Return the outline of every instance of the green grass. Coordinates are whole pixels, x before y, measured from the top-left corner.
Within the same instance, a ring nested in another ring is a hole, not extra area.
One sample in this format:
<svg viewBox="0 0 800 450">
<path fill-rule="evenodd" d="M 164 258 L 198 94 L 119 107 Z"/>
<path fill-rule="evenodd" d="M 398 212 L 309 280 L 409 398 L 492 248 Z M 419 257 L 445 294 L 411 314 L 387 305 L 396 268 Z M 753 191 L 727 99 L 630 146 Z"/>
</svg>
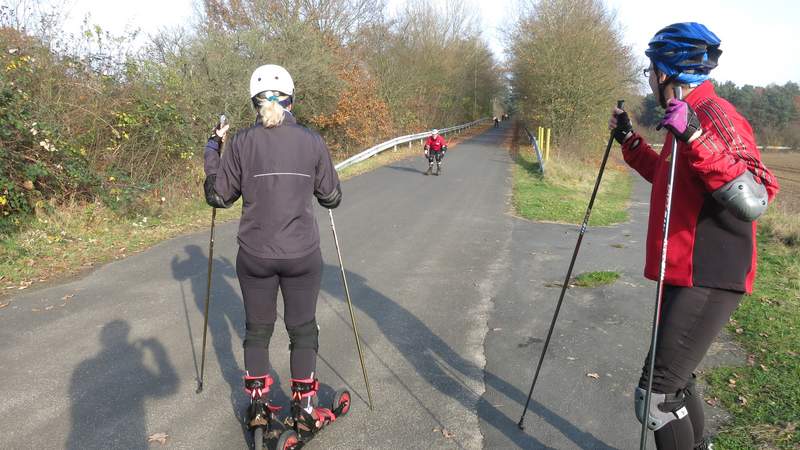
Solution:
<svg viewBox="0 0 800 450">
<path fill-rule="evenodd" d="M 716 441 L 719 449 L 743 449 L 766 448 L 796 449 L 800 446 L 800 403 L 800 247 L 785 245 L 780 238 L 763 232 L 760 237 L 758 274 L 754 294 L 743 299 L 730 324 L 729 329 L 748 353 L 748 363 L 743 367 L 716 368 L 705 376 L 710 388 L 706 395 L 719 402 L 732 413 L 732 421 L 724 426 Z"/>
<path fill-rule="evenodd" d="M 588 272 L 580 274 L 574 278 L 572 285 L 579 287 L 593 288 L 614 283 L 620 276 L 619 272 L 611 271 L 597 271 L 595 272 Z"/>
<path fill-rule="evenodd" d="M 545 177 L 541 175 L 538 163 L 530 151 L 521 151 L 517 157 L 514 172 L 513 203 L 517 214 L 525 219 L 577 224 L 582 222 L 594 184 L 599 166 L 594 166 L 575 160 L 559 160 L 554 158 L 545 163 L 546 172 Z M 590 218 L 590 225 L 602 226 L 628 221 L 627 208 L 631 190 L 631 179 L 627 172 L 608 164 Z"/>
<path fill-rule="evenodd" d="M 168 200 L 163 206 L 163 213 L 154 216 L 129 218 L 117 215 L 100 203 L 62 206 L 47 214 L 41 212 L 31 217 L 18 233 L 2 236 L 0 246 L 0 294 L 12 294 L 33 284 L 66 276 L 105 262 L 112 261 L 143 250 L 158 242 L 187 232 L 208 229 L 210 225 L 211 209 L 199 198 Z M 240 201 L 231 209 L 217 210 L 217 224 L 240 216 L 241 210 Z M 0 308 L 6 306 L 8 302 L 0 301 Z"/>
</svg>

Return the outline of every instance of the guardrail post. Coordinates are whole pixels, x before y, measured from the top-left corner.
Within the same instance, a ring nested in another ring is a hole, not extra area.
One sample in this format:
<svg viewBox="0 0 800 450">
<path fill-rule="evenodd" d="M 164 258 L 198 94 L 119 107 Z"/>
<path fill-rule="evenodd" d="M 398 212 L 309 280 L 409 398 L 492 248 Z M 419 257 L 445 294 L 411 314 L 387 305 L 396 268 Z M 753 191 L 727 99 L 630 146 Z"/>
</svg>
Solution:
<svg viewBox="0 0 800 450">
<path fill-rule="evenodd" d="M 397 152 L 397 146 L 395 143 L 393 150 L 393 152 Z"/>
<path fill-rule="evenodd" d="M 546 143 L 545 160 L 549 161 L 549 157 L 551 138 L 551 128 L 547 128 L 546 135 Z"/>
</svg>

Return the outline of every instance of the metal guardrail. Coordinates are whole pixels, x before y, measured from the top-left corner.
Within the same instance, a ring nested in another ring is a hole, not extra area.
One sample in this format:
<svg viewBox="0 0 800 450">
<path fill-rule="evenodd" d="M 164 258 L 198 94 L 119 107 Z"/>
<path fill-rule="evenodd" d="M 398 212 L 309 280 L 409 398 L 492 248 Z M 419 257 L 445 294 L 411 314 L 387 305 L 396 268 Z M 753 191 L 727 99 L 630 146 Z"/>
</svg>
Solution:
<svg viewBox="0 0 800 450">
<path fill-rule="evenodd" d="M 544 160 L 542 156 L 541 150 L 539 146 L 538 140 L 531 134 L 527 127 L 522 127 L 528 136 L 530 142 L 534 150 L 538 160 L 541 173 L 544 177 L 545 171 Z"/>
<path fill-rule="evenodd" d="M 399 145 L 412 142 L 416 140 L 421 140 L 430 136 L 431 132 L 427 131 L 425 132 L 397 137 L 369 148 L 335 165 L 335 169 L 338 171 L 363 161 L 382 152 L 391 148 L 395 148 Z M 441 135 L 445 135 L 452 132 L 457 132 L 471 127 L 485 121 L 490 120 L 489 118 L 483 118 L 475 121 L 438 130 Z"/>
</svg>

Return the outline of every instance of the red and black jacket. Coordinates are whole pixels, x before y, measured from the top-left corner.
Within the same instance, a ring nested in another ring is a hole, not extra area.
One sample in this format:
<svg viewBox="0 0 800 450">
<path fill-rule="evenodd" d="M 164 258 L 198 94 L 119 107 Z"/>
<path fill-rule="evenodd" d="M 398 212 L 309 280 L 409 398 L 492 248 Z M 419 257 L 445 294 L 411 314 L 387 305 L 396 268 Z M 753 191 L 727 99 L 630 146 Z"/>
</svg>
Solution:
<svg viewBox="0 0 800 450">
<path fill-rule="evenodd" d="M 425 148 L 427 148 L 433 151 L 439 151 L 447 145 L 444 139 L 440 134 L 435 137 L 431 135 L 427 140 L 425 144 Z"/>
<path fill-rule="evenodd" d="M 702 286 L 751 293 L 755 276 L 757 259 L 756 236 L 757 224 L 739 220 L 712 198 L 711 193 L 749 169 L 766 188 L 771 201 L 780 188 L 777 181 L 762 162 L 750 124 L 725 100 L 717 96 L 710 81 L 706 81 L 690 92 L 684 100 L 694 109 L 701 123 L 702 135 L 690 144 L 679 142 L 673 193 L 665 278 L 665 283 L 678 286 Z M 623 144 L 623 155 L 626 162 L 652 184 L 644 276 L 655 281 L 659 276 L 666 194 L 673 136 L 668 132 L 662 149 L 659 154 L 636 133 Z"/>
</svg>

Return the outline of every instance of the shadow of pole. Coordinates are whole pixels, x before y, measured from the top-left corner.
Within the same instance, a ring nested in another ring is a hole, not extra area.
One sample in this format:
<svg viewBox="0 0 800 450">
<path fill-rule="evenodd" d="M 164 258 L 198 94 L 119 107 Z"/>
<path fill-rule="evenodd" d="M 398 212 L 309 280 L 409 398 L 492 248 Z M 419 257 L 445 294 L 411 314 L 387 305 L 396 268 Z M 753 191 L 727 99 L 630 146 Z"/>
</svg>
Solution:
<svg viewBox="0 0 800 450">
<path fill-rule="evenodd" d="M 464 380 L 468 379 L 484 383 L 523 406 L 528 395 L 506 381 L 464 359 L 412 313 L 394 301 L 368 286 L 366 280 L 358 274 L 347 271 L 348 283 L 350 287 L 354 306 L 370 317 L 379 327 L 387 339 L 431 386 L 462 404 L 466 408 L 477 408 L 479 418 L 497 429 L 521 448 L 548 448 L 543 443 L 518 429 L 516 420 L 507 416 L 470 388 Z M 530 410 L 555 428 L 579 447 L 589 449 L 614 449 L 589 433 L 581 430 L 543 405 L 534 401 Z M 344 294 L 338 274 L 340 267 L 326 264 L 323 271 L 322 290 L 339 301 L 344 301 Z M 393 371 L 395 377 L 408 391 L 412 392 Z M 341 320 L 351 327 L 350 322 L 337 313 Z M 420 399 L 414 395 L 415 400 L 424 407 Z M 430 415 L 434 414 L 425 408 Z"/>
</svg>

